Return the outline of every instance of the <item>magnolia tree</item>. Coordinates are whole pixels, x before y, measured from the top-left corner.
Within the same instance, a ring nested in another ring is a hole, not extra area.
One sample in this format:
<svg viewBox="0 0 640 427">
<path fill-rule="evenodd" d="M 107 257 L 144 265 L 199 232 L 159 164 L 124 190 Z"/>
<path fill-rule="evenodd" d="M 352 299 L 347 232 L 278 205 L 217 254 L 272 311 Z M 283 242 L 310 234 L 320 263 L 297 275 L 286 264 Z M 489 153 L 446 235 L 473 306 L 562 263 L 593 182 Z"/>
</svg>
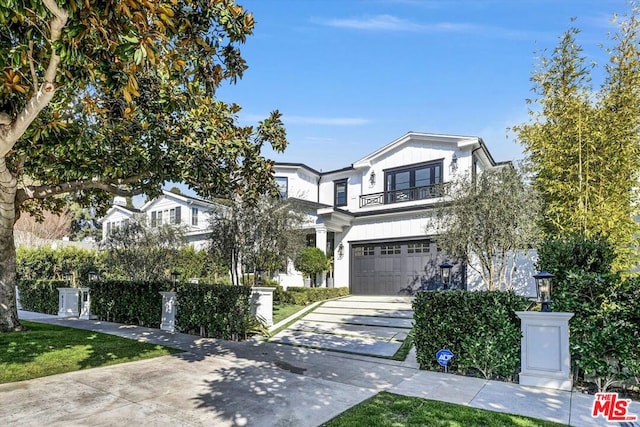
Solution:
<svg viewBox="0 0 640 427">
<path fill-rule="evenodd" d="M 22 212 L 37 213 L 44 209 L 55 210 L 64 203 L 60 195 L 68 193 L 80 204 L 104 211 L 113 195 L 130 196 L 138 194 L 157 195 L 165 181 L 186 182 L 202 197 L 229 196 L 240 190 L 249 199 L 267 191 L 274 191 L 272 164 L 260 154 L 263 144 L 270 144 L 277 151 L 285 149 L 286 139 L 279 113 L 275 111 L 255 128 L 237 126 L 236 115 L 241 108 L 214 99 L 215 91 L 224 81 L 235 82 L 247 68 L 238 47 L 253 30 L 253 16 L 231 0 L 107 0 L 98 2 L 69 0 L 4 0 L 0 5 L 0 331 L 20 330 L 14 296 L 15 274 L 14 224 Z"/>
</svg>

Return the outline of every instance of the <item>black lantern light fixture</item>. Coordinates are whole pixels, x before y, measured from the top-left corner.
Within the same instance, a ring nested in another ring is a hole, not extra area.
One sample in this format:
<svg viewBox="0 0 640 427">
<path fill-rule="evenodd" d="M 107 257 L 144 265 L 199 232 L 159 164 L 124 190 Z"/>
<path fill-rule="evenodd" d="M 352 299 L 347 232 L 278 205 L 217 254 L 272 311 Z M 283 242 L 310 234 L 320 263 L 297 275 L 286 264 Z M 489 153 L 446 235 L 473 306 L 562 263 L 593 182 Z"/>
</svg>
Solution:
<svg viewBox="0 0 640 427">
<path fill-rule="evenodd" d="M 551 305 L 552 301 L 551 298 L 553 282 L 554 275 L 545 271 L 540 272 L 533 276 L 536 282 L 537 300 L 541 305 L 541 312 L 551 312 Z"/>
<path fill-rule="evenodd" d="M 67 271 L 64 271 L 63 273 L 63 277 L 65 281 L 71 282 L 72 278 L 73 277 L 71 272 Z"/>
<path fill-rule="evenodd" d="M 446 261 L 439 265 L 439 267 L 441 271 L 441 278 L 443 286 L 443 289 L 448 289 L 451 279 L 451 271 L 453 267 L 453 265 Z"/>
<path fill-rule="evenodd" d="M 92 282 L 97 281 L 98 279 L 98 275 L 96 271 L 95 270 L 91 270 L 87 273 L 88 275 L 88 280 Z"/>
<path fill-rule="evenodd" d="M 171 273 L 171 278 L 173 283 L 177 283 L 178 282 L 180 278 L 180 274 L 178 271 L 174 270 Z"/>
<path fill-rule="evenodd" d="M 376 176 L 375 171 L 372 170 L 369 177 L 369 182 L 371 186 L 374 186 L 376 181 Z"/>
<path fill-rule="evenodd" d="M 343 243 L 340 243 L 337 248 L 337 251 L 338 259 L 342 259 L 344 255 L 344 247 Z"/>
</svg>

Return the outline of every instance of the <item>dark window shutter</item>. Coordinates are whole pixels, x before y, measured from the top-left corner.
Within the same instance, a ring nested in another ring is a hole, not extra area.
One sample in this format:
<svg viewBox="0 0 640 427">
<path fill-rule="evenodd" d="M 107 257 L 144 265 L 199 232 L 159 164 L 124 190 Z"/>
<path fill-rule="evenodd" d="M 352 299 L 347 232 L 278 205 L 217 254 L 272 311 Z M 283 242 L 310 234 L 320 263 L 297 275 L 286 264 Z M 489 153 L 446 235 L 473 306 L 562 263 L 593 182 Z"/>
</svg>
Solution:
<svg viewBox="0 0 640 427">
<path fill-rule="evenodd" d="M 181 207 L 179 206 L 175 208 L 175 224 L 180 224 L 181 222 Z"/>
<path fill-rule="evenodd" d="M 151 227 L 155 227 L 156 225 L 156 211 L 152 211 L 154 212 L 151 212 Z"/>
</svg>

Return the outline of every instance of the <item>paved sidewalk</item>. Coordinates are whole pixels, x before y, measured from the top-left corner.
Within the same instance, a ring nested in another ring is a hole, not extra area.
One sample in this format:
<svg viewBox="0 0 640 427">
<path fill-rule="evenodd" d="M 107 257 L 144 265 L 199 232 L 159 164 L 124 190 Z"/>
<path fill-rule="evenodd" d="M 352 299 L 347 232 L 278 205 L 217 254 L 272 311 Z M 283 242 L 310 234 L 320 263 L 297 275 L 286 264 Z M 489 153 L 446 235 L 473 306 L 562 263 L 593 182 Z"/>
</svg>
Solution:
<svg viewBox="0 0 640 427">
<path fill-rule="evenodd" d="M 596 420 L 591 417 L 592 396 L 459 376 L 417 370 L 410 364 L 381 359 L 315 350 L 250 340 L 240 343 L 209 339 L 183 334 L 169 334 L 159 330 L 104 322 L 44 317 L 20 311 L 20 318 L 101 332 L 182 349 L 186 353 L 101 368 L 97 368 L 15 383 L 0 385 L 0 418 L 3 426 L 81 426 L 126 425 L 316 426 L 383 390 L 391 392 L 550 420 L 577 426 L 628 426 L 637 424 L 606 423 L 602 417 Z M 640 403 L 634 401 L 629 411 L 640 416 Z"/>
</svg>

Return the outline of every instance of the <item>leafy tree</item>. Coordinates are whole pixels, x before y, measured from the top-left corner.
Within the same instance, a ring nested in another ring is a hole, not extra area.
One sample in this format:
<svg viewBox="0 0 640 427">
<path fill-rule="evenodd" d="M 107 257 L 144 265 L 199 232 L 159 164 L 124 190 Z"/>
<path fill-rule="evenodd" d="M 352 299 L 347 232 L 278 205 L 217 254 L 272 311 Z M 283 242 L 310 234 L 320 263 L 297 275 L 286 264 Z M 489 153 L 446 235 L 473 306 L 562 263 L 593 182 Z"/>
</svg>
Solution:
<svg viewBox="0 0 640 427">
<path fill-rule="evenodd" d="M 536 220 L 539 210 L 539 205 L 536 194 L 524 180 L 521 174 L 509 165 L 500 168 L 483 171 L 474 181 L 468 177 L 462 177 L 443 188 L 443 202 L 436 207 L 435 214 L 436 231 L 438 235 L 438 244 L 444 252 L 463 261 L 480 274 L 488 290 L 512 290 L 512 280 L 516 266 L 515 259 L 519 251 L 525 250 L 535 243 L 538 235 Z"/>
<path fill-rule="evenodd" d="M 301 249 L 304 243 L 302 232 L 302 226 L 305 219 L 304 209 L 295 200 L 267 197 L 263 197 L 256 202 L 235 198 L 230 208 L 213 216 L 211 224 L 211 248 L 215 256 L 222 259 L 231 273 L 233 284 L 239 284 L 239 279 L 244 273 L 262 271 L 272 272 L 278 270 Z"/>
<path fill-rule="evenodd" d="M 640 348 L 637 341 L 640 336 L 640 307 L 637 302 L 640 297 L 640 286 L 637 278 L 621 279 L 620 274 L 612 273 L 611 267 L 616 254 L 608 241 L 598 236 L 586 238 L 580 234 L 563 238 L 546 240 L 540 247 L 538 267 L 554 274 L 553 304 L 555 311 L 572 312 L 570 342 L 571 360 L 578 372 L 596 383 L 598 390 L 604 392 L 616 381 L 622 381 L 631 385 L 640 377 Z"/>
<path fill-rule="evenodd" d="M 327 264 L 327 258 L 324 252 L 320 249 L 316 247 L 307 247 L 302 249 L 294 261 L 294 267 L 299 271 L 307 275 L 311 278 L 311 286 L 316 287 L 316 275 L 326 270 Z"/>
<path fill-rule="evenodd" d="M 127 225 L 113 230 L 101 244 L 102 249 L 106 250 L 108 266 L 117 272 L 122 272 L 126 278 L 132 281 L 143 281 L 156 280 L 168 278 L 175 265 L 178 255 L 178 250 L 186 245 L 186 240 L 184 236 L 184 230 L 178 226 L 166 224 L 156 227 L 149 227 L 144 216 L 129 221 Z"/>
<path fill-rule="evenodd" d="M 610 60 L 605 69 L 606 77 L 599 90 L 593 90 L 591 83 L 591 70 L 576 39 L 579 29 L 571 28 L 561 37 L 558 45 L 549 56 L 544 56 L 532 76 L 536 98 L 527 102 L 531 104 L 529 122 L 513 128 L 529 157 L 534 185 L 542 195 L 544 204 L 543 228 L 548 236 L 568 236 L 575 233 L 581 233 L 588 237 L 598 235 L 607 236 L 618 256 L 614 265 L 619 271 L 633 267 L 638 229 L 636 221 L 637 182 L 640 177 L 640 75 L 640 55 L 638 10 L 634 5 L 630 15 L 618 23 L 618 30 L 612 37 L 615 47 L 609 50 Z"/>
<path fill-rule="evenodd" d="M 231 0 L 107 0 L 98 2 L 71 0 L 6 0 L 0 3 L 0 185 L 0 331 L 20 330 L 14 298 L 15 272 L 15 250 L 13 227 L 21 212 L 38 212 L 44 208 L 55 210 L 63 204 L 57 195 L 69 192 L 80 205 L 96 207 L 98 215 L 108 207 L 113 194 L 126 197 L 138 194 L 157 195 L 165 181 L 185 182 L 202 197 L 227 196 L 242 190 L 246 199 L 268 191 L 276 193 L 271 163 L 261 155 L 261 148 L 268 143 L 277 151 L 285 149 L 286 139 L 279 112 L 275 111 L 255 128 L 238 126 L 235 121 L 239 106 L 214 99 L 215 89 L 225 81 L 236 82 L 247 68 L 238 48 L 253 30 L 253 16 Z"/>
</svg>

